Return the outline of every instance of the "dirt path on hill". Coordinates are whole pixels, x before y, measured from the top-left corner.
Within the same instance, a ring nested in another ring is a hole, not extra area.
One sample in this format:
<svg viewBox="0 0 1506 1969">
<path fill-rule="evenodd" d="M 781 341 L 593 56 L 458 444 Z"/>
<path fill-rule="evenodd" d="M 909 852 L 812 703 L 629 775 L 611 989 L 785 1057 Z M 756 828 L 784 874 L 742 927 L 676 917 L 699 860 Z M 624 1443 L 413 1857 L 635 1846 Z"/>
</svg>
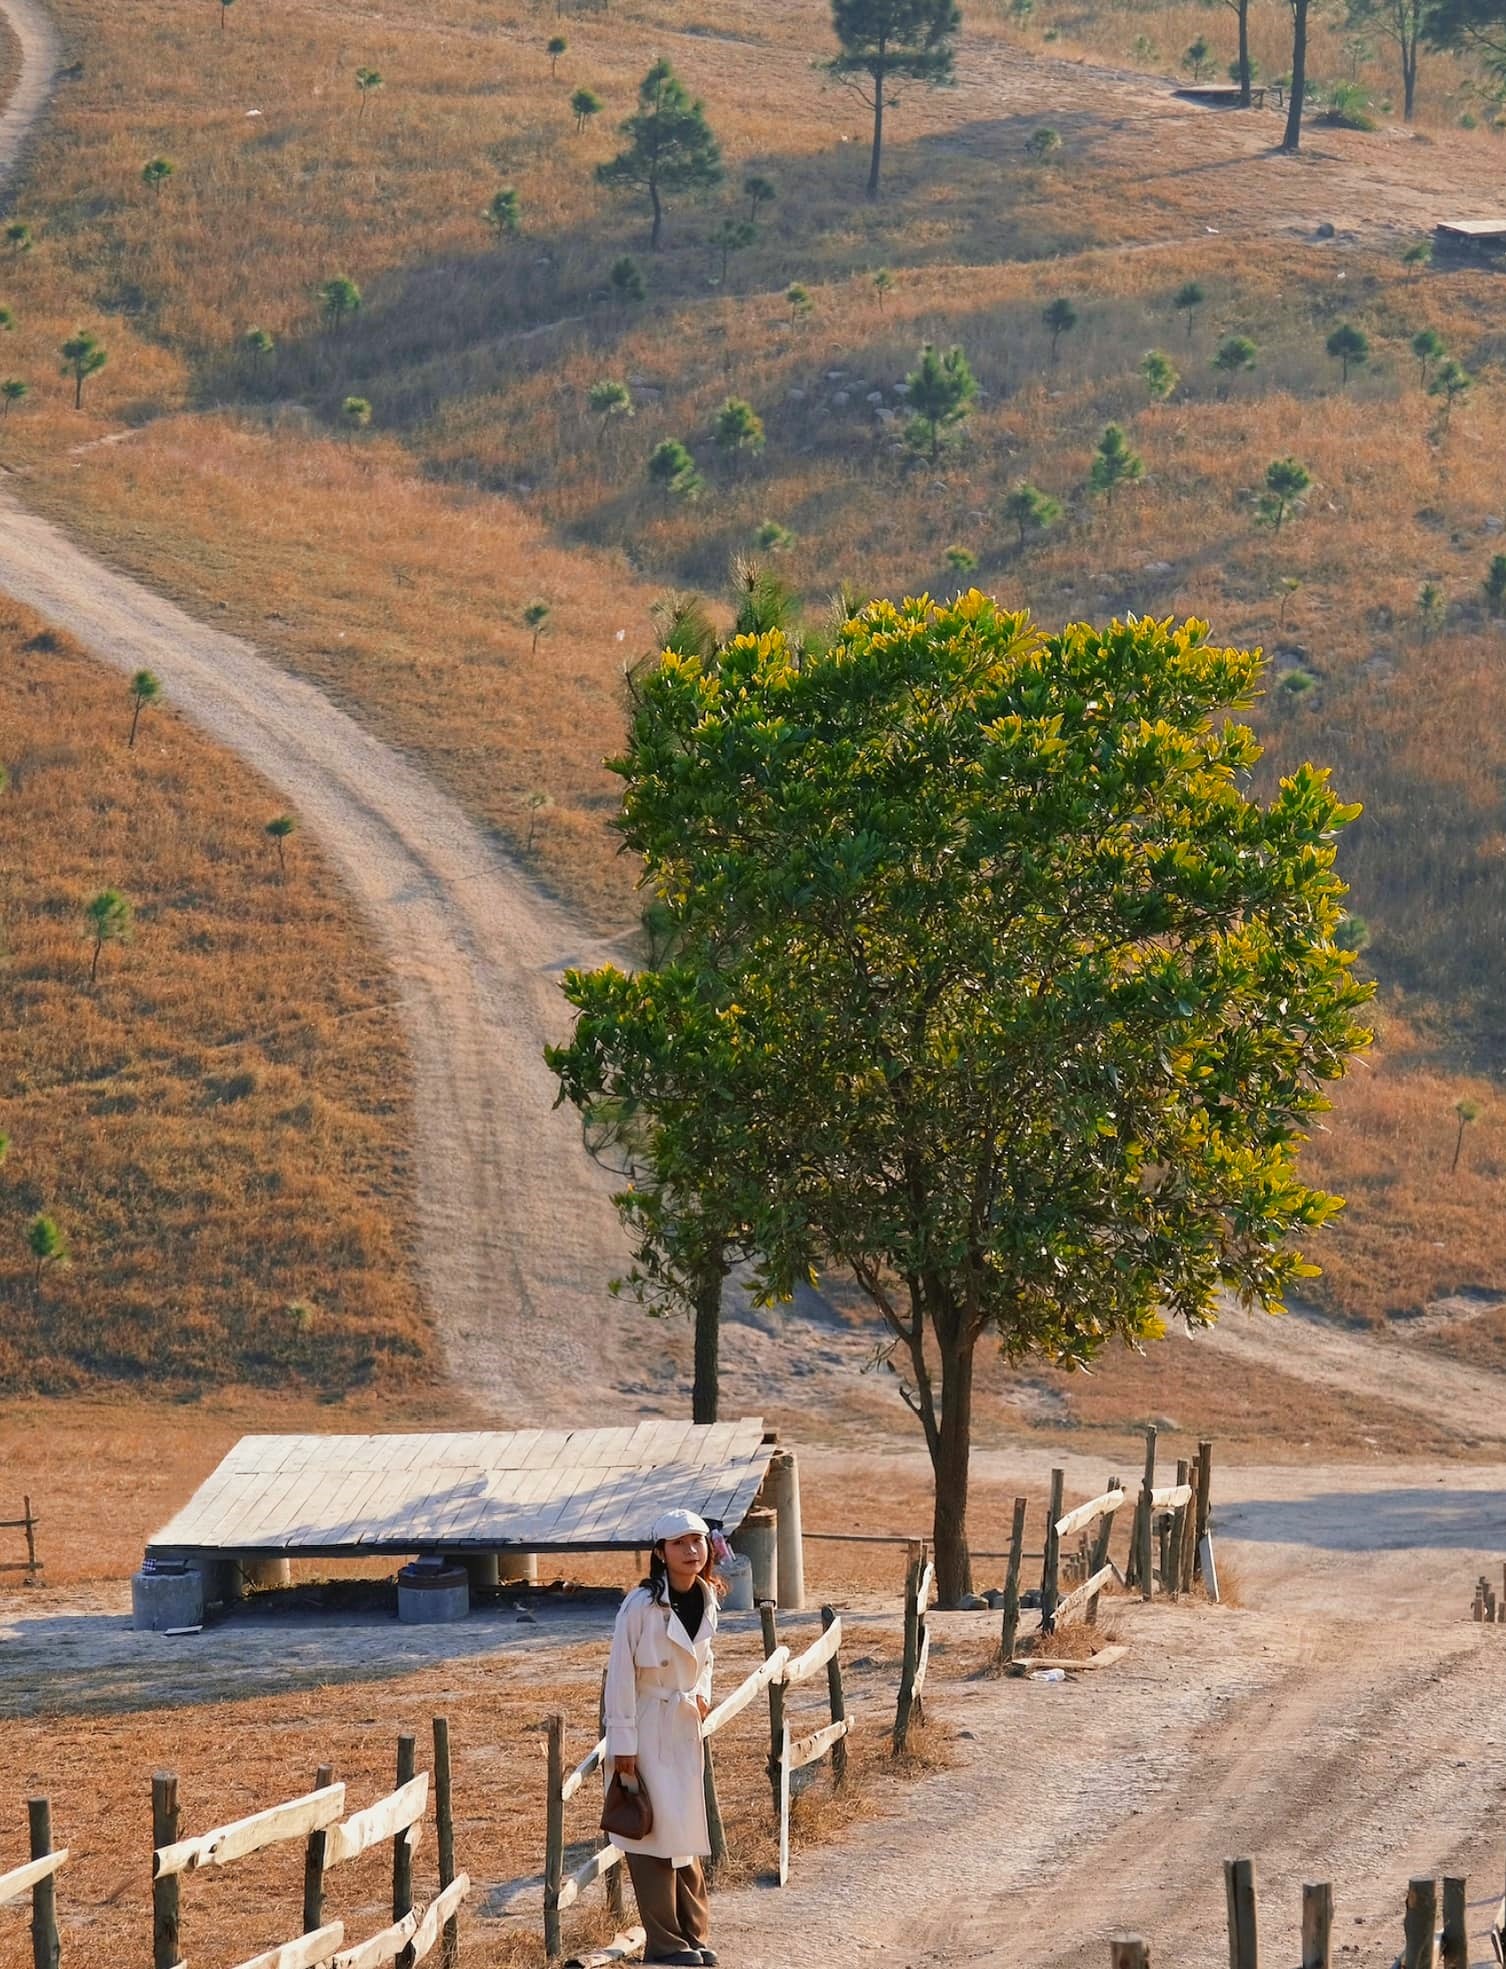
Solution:
<svg viewBox="0 0 1506 1969">
<path fill-rule="evenodd" d="M 357 904 L 379 933 L 398 984 L 399 1007 L 414 1066 L 420 1277 L 457 1379 L 504 1415 L 520 1419 L 567 1406 L 578 1416 L 619 1387 L 630 1312 L 616 1310 L 605 1288 L 622 1255 L 606 1183 L 583 1153 L 573 1111 L 550 1112 L 554 1089 L 541 1049 L 568 1026 L 557 978 L 567 963 L 598 960 L 565 915 L 537 893 L 457 806 L 402 756 L 242 641 L 208 628 L 92 558 L 0 489 L 0 586 L 124 673 L 148 666 L 161 678 L 167 700 L 269 780 L 339 868 Z"/>
</svg>

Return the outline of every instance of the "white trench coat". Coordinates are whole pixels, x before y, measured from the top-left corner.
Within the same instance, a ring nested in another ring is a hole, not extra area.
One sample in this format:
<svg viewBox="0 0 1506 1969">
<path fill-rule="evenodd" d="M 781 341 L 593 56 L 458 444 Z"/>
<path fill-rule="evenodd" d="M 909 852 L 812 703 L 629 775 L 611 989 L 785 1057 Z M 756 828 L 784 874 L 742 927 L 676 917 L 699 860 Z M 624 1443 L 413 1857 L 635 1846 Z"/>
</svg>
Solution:
<svg viewBox="0 0 1506 1969">
<path fill-rule="evenodd" d="M 640 1586 L 626 1596 L 617 1616 L 607 1671 L 605 1699 L 607 1779 L 616 1757 L 634 1756 L 652 1806 L 653 1824 L 647 1839 L 635 1841 L 613 1834 L 610 1842 L 622 1850 L 683 1861 L 710 1853 L 703 1784 L 703 1753 L 697 1697 L 710 1703 L 717 1610 L 715 1595 L 703 1586 L 706 1608 L 699 1631 L 693 1643 L 676 1614 Z"/>
</svg>

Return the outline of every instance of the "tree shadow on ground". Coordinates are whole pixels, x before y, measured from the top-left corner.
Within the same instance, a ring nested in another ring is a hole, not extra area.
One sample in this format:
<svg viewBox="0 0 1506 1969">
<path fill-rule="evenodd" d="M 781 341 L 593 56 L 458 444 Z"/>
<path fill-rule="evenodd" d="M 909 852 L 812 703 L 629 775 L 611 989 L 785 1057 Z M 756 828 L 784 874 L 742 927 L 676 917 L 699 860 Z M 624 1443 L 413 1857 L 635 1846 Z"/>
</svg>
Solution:
<svg viewBox="0 0 1506 1969">
<path fill-rule="evenodd" d="M 1295 1500 L 1249 1500 L 1217 1506 L 1217 1530 L 1222 1540 L 1301 1545 L 1345 1552 L 1439 1549 L 1499 1553 L 1506 1522 L 1506 1492 L 1499 1490 L 1447 1490 L 1440 1478 L 1438 1487 L 1328 1493 Z"/>
</svg>

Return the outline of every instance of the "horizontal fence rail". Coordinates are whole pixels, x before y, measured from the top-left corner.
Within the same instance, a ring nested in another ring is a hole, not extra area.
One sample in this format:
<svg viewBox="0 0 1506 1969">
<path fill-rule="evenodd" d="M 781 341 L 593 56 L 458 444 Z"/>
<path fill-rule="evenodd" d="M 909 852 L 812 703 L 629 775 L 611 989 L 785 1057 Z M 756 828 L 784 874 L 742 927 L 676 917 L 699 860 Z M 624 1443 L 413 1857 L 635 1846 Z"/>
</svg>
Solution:
<svg viewBox="0 0 1506 1969">
<path fill-rule="evenodd" d="M 468 1876 L 454 1867 L 448 1720 L 435 1718 L 433 1774 L 416 1772 L 416 1738 L 399 1737 L 395 1790 L 346 1817 L 347 1787 L 322 1767 L 312 1791 L 192 1837 L 182 1837 L 177 1775 L 159 1772 L 153 1781 L 153 1969 L 182 1969 L 181 1890 L 183 1880 L 207 1868 L 227 1866 L 277 1845 L 301 1839 L 305 1847 L 302 1932 L 239 1964 L 237 1969 L 380 1969 L 392 1962 L 406 1969 L 427 1957 L 442 1940 L 446 1965 L 452 1969 L 458 1955 L 457 1913 L 470 1888 Z M 324 1906 L 328 1870 L 386 1843 L 392 1847 L 391 1923 L 375 1934 L 347 1946 L 345 1921 L 326 1918 Z M 439 1841 L 439 1888 L 426 1907 L 414 1905 L 413 1861 L 432 1799 Z"/>
</svg>

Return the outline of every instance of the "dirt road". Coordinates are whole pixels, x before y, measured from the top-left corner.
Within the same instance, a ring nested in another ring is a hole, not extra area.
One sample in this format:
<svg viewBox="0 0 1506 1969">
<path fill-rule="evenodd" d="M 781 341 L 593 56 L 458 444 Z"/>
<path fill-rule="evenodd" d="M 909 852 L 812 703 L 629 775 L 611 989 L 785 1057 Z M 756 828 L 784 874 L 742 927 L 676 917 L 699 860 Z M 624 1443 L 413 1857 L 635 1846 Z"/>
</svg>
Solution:
<svg viewBox="0 0 1506 1969">
<path fill-rule="evenodd" d="M 567 1387 L 579 1410 L 622 1384 L 622 1341 L 633 1316 L 617 1311 L 604 1288 L 622 1253 L 606 1186 L 584 1154 L 572 1115 L 550 1113 L 554 1089 L 540 1050 L 567 1025 L 556 979 L 567 963 L 600 961 L 565 916 L 527 882 L 465 814 L 393 749 L 379 743 L 314 689 L 291 678 L 245 643 L 211 629 L 97 561 L 0 491 L 0 586 L 125 673 L 148 666 L 161 678 L 168 701 L 266 777 L 339 866 L 355 900 L 381 937 L 394 973 L 415 1070 L 420 1267 L 423 1286 L 458 1378 L 505 1417 L 556 1402 Z M 12 169 L 46 97 L 58 50 L 54 33 L 34 0 L 4 0 L 24 54 L 19 82 L 0 118 L 0 170 Z"/>
</svg>

